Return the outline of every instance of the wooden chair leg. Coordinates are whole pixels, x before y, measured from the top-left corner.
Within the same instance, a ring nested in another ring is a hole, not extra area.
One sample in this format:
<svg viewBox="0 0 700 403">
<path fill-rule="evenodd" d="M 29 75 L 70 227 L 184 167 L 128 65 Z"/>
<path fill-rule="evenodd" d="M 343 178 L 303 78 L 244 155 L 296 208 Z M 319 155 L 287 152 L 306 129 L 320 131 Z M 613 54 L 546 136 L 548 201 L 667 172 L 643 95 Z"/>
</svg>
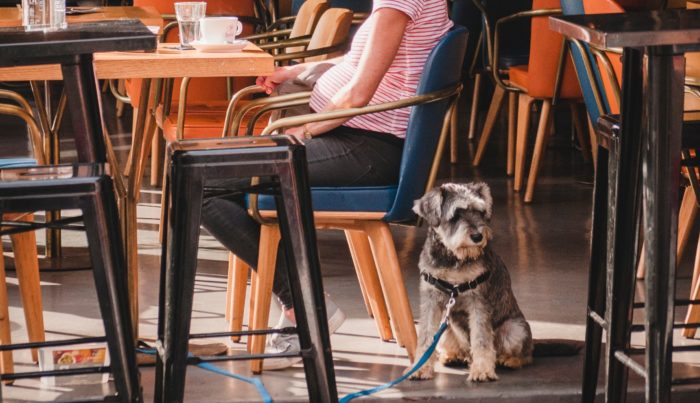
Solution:
<svg viewBox="0 0 700 403">
<path fill-rule="evenodd" d="M 20 293 L 28 334 L 29 342 L 40 342 L 45 341 L 45 333 L 43 315 L 42 295 L 41 294 L 39 270 L 35 232 L 24 232 L 11 235 L 10 237 L 12 242 L 15 259 L 16 273 L 19 284 Z M 31 352 L 33 362 L 38 362 L 38 353 L 37 349 L 32 349 Z M 29 215 L 21 219 L 32 220 L 33 215 Z"/>
<path fill-rule="evenodd" d="M 478 111 L 478 102 L 480 94 L 481 88 L 482 73 L 476 73 L 474 79 L 474 86 L 472 100 L 471 105 L 469 125 L 468 132 L 468 139 L 471 140 L 475 137 L 476 124 Z"/>
<path fill-rule="evenodd" d="M 450 116 L 450 160 L 453 164 L 458 162 L 458 126 L 459 120 L 458 109 L 458 103 L 453 110 Z"/>
<path fill-rule="evenodd" d="M 0 344 L 4 345 L 11 344 L 11 323 L 9 317 L 9 306 L 4 261 L 0 253 Z M 0 368 L 3 373 L 14 373 L 13 356 L 11 351 L 4 351 L 0 353 Z"/>
<path fill-rule="evenodd" d="M 694 300 L 700 299 L 700 242 L 698 242 L 693 273 L 693 278 L 691 282 L 691 293 L 689 299 Z M 690 304 L 688 308 L 687 314 L 685 319 L 685 323 L 695 323 L 700 322 L 700 306 Z M 694 338 L 697 330 L 696 328 L 687 328 L 682 330 L 682 335 L 687 338 Z"/>
<path fill-rule="evenodd" d="M 514 189 L 516 192 L 520 191 L 523 182 L 525 157 L 527 150 L 527 138 L 530 122 L 531 106 L 534 99 L 526 94 L 520 94 L 518 102 L 517 133 L 516 141 L 514 179 Z"/>
<path fill-rule="evenodd" d="M 261 229 L 257 273 L 257 278 L 254 291 L 254 297 L 255 303 L 251 310 L 254 311 L 253 318 L 250 328 L 254 330 L 268 328 L 270 306 L 272 294 L 272 289 L 278 246 L 281 237 L 278 225 L 262 225 Z M 255 335 L 250 338 L 250 352 L 253 354 L 263 354 L 265 347 L 266 335 Z M 251 360 L 251 369 L 253 373 L 258 374 L 262 372 L 263 360 Z"/>
<path fill-rule="evenodd" d="M 541 111 L 533 154 L 524 201 L 527 203 L 531 202 L 533 198 L 534 189 L 536 182 L 544 147 L 545 140 L 547 136 L 547 130 L 549 126 L 549 122 L 551 109 L 551 100 L 547 99 L 543 101 L 542 111 Z"/>
<path fill-rule="evenodd" d="M 510 92 L 508 102 L 508 123 L 507 154 L 506 174 L 509 176 L 513 175 L 514 169 L 515 140 L 516 138 L 516 113 L 518 94 L 514 92 Z"/>
<path fill-rule="evenodd" d="M 587 132 L 582 118 L 579 109 L 579 105 L 575 103 L 571 103 L 570 108 L 572 119 L 572 121 L 579 145 L 581 148 L 582 155 L 585 161 L 590 161 L 590 156 L 588 148 L 589 146 L 589 141 L 586 140 L 586 136 Z"/>
<path fill-rule="evenodd" d="M 387 223 L 379 221 L 365 222 L 364 228 L 368 236 L 374 258 L 378 271 L 388 307 L 394 326 L 394 333 L 398 342 L 406 348 L 410 361 L 414 361 L 417 341 L 416 330 L 412 312 L 391 232 Z"/>
<path fill-rule="evenodd" d="M 697 216 L 699 207 L 698 207 L 694 192 L 690 186 L 685 189 L 679 210 L 678 219 L 677 255 L 676 261 L 679 265 L 691 234 L 693 225 Z M 642 246 L 637 271 L 637 278 L 642 280 L 645 276 L 645 267 L 644 262 L 645 250 Z"/>
<path fill-rule="evenodd" d="M 368 312 L 375 320 L 380 336 L 383 341 L 388 341 L 393 338 L 389 316 L 377 271 L 371 251 L 371 248 L 366 234 L 361 231 L 345 230 L 345 233 L 358 277 L 363 296 Z"/>
<path fill-rule="evenodd" d="M 150 185 L 156 187 L 160 186 L 163 173 L 162 172 L 165 149 L 165 141 L 162 134 L 162 129 L 157 129 L 157 132 L 153 139 L 151 146 L 151 162 Z"/>
<path fill-rule="evenodd" d="M 226 296 L 225 320 L 229 322 L 229 331 L 234 332 L 241 332 L 243 325 L 243 319 L 245 308 L 245 298 L 247 294 L 247 283 L 249 270 L 249 266 L 244 262 L 233 254 L 229 252 L 228 261 L 228 270 Z M 232 342 L 240 342 L 240 336 L 231 336 Z"/>
<path fill-rule="evenodd" d="M 480 163 L 485 151 L 486 146 L 493 130 L 493 128 L 504 99 L 505 90 L 499 86 L 496 86 L 490 106 L 487 115 L 473 162 L 473 166 L 478 166 Z"/>
</svg>

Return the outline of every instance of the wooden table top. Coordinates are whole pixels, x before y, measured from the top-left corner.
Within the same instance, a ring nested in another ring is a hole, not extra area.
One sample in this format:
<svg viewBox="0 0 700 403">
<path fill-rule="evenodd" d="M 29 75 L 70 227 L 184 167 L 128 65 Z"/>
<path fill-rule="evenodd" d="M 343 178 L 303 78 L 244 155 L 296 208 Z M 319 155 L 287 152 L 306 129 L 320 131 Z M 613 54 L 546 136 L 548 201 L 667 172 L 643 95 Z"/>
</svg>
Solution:
<svg viewBox="0 0 700 403">
<path fill-rule="evenodd" d="M 174 44 L 160 44 L 157 52 L 119 52 L 99 53 L 95 54 L 95 71 L 98 78 L 103 79 L 138 78 L 218 77 L 233 76 L 254 76 L 271 74 L 274 70 L 274 64 L 272 56 L 251 44 L 241 51 L 228 53 L 205 53 L 194 50 L 186 51 L 170 51 L 166 49 Z M 62 76 L 59 65 L 37 65 L 0 68 L 0 81 L 61 80 Z"/>
<path fill-rule="evenodd" d="M 117 6 L 111 6 L 107 7 L 95 7 L 98 12 L 74 15 L 67 15 L 67 23 L 84 22 L 89 22 L 120 19 L 137 19 L 141 21 L 147 26 L 157 26 L 162 27 L 163 20 L 159 12 L 152 6 L 139 7 Z M 0 7 L 0 27 L 11 27 L 21 25 L 21 9 L 17 7 Z"/>
</svg>

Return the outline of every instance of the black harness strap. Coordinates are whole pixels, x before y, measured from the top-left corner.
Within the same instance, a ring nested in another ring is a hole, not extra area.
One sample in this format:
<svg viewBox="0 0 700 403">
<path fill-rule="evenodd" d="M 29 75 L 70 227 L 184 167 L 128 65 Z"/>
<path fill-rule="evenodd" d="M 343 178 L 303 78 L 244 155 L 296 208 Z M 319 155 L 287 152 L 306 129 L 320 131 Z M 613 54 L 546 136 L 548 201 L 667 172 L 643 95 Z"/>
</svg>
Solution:
<svg viewBox="0 0 700 403">
<path fill-rule="evenodd" d="M 439 290 L 453 297 L 455 297 L 466 291 L 476 289 L 477 286 L 486 281 L 487 281 L 490 275 L 490 271 L 486 271 L 472 281 L 454 285 L 446 281 L 434 277 L 426 272 L 421 272 L 421 276 L 423 280 L 437 288 Z"/>
</svg>

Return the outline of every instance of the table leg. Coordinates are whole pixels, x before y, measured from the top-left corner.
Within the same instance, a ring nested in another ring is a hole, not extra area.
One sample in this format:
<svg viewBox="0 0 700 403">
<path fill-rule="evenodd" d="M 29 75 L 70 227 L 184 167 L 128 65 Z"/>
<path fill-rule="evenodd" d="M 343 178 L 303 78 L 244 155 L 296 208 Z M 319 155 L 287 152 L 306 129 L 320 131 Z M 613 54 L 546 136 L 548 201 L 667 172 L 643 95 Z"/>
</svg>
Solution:
<svg viewBox="0 0 700 403">
<path fill-rule="evenodd" d="M 672 348 L 672 336 L 674 313 L 678 196 L 680 164 L 680 150 L 683 115 L 683 102 L 685 63 L 684 54 L 673 54 L 671 47 L 652 47 L 647 50 L 644 66 L 645 88 L 643 121 L 644 145 L 643 166 L 644 229 L 646 257 L 646 315 L 645 320 L 647 353 L 646 362 L 647 377 L 645 394 L 647 402 L 671 402 Z"/>
<path fill-rule="evenodd" d="M 136 122 L 132 136 L 132 146 L 130 152 L 132 156 L 129 160 L 130 164 L 130 175 L 127 187 L 127 194 L 122 214 L 123 226 L 123 231 L 125 235 L 125 248 L 127 259 L 127 267 L 129 278 L 129 289 L 132 319 L 134 323 L 134 335 L 138 338 L 138 320 L 139 316 L 138 303 L 138 253 L 137 230 L 137 207 L 140 185 L 140 179 L 135 166 L 139 161 L 139 157 L 144 146 L 144 136 L 148 114 L 148 103 L 151 86 L 151 79 L 142 79 L 140 91 L 141 101 L 138 108 Z"/>
<path fill-rule="evenodd" d="M 634 275 L 636 266 L 638 238 L 637 227 L 640 203 L 640 190 L 639 169 L 641 165 L 641 152 L 640 123 L 642 91 L 641 52 L 637 50 L 626 49 L 623 58 L 625 62 L 623 75 L 625 79 L 622 97 L 621 131 L 619 145 L 611 141 L 609 161 L 608 203 L 607 278 L 605 321 L 608 325 L 605 348 L 606 378 L 605 396 L 607 402 L 625 402 L 628 368 L 618 360 L 615 353 L 625 351 L 629 344 L 629 327 L 631 323 Z"/>
</svg>

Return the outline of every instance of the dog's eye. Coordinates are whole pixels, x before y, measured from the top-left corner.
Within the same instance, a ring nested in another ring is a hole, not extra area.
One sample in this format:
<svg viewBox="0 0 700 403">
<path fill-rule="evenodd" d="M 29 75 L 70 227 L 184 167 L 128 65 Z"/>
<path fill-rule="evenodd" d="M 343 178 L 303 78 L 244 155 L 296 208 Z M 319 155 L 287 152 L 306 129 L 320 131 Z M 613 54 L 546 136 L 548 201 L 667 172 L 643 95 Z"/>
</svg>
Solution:
<svg viewBox="0 0 700 403">
<path fill-rule="evenodd" d="M 466 212 L 466 210 L 462 208 L 459 208 L 455 210 L 454 214 L 451 218 L 450 220 L 451 222 L 455 222 L 459 220 L 462 216 L 463 217 Z"/>
</svg>

